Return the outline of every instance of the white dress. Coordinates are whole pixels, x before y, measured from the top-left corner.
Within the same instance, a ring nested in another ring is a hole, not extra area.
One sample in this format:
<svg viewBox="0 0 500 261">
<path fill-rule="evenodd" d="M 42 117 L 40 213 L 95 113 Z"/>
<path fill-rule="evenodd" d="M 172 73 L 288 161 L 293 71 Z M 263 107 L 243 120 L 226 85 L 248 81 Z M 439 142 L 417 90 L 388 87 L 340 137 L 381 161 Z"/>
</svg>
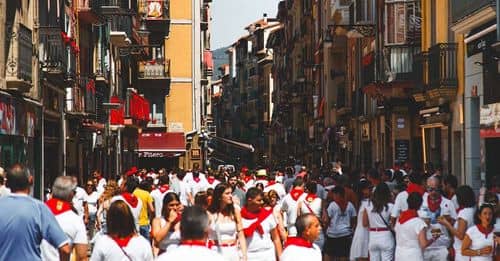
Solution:
<svg viewBox="0 0 500 261">
<path fill-rule="evenodd" d="M 358 258 L 368 258 L 368 253 L 369 233 L 368 228 L 364 227 L 362 221 L 363 213 L 364 209 L 371 205 L 371 203 L 367 198 L 361 201 L 358 213 L 357 224 L 353 237 L 350 252 L 350 260 L 355 260 Z"/>
</svg>

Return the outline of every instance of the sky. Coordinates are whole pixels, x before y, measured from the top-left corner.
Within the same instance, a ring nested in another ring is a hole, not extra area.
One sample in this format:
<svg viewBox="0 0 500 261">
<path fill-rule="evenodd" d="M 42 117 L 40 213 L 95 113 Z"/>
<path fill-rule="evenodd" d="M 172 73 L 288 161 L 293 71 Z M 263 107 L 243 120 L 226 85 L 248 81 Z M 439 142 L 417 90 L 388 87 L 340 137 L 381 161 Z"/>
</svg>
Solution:
<svg viewBox="0 0 500 261">
<path fill-rule="evenodd" d="M 273 18 L 276 17 L 279 0 L 213 0 L 211 7 L 212 17 L 211 48 L 213 50 L 230 45 L 246 33 L 245 32 L 244 28 L 252 22 L 262 18 L 263 13 L 267 13 L 269 17 Z"/>
</svg>

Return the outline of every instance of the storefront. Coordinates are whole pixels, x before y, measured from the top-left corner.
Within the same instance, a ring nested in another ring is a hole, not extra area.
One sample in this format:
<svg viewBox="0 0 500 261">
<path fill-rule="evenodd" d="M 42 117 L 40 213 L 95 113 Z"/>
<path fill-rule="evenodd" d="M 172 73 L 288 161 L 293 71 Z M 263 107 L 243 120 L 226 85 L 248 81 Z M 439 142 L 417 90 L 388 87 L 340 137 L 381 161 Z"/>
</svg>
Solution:
<svg viewBox="0 0 500 261">
<path fill-rule="evenodd" d="M 176 169 L 179 165 L 179 157 L 185 155 L 186 151 L 185 138 L 183 132 L 144 132 L 139 134 L 137 151 L 137 155 L 139 160 L 139 167 L 144 168 L 151 168 L 158 169 L 162 168 L 171 169 Z M 201 152 L 196 156 L 201 157 Z"/>
<path fill-rule="evenodd" d="M 0 167 L 7 168 L 16 163 L 20 163 L 26 166 L 34 176 L 34 187 L 33 194 L 39 198 L 41 194 L 41 186 L 43 179 L 41 172 L 42 161 L 41 120 L 41 107 L 38 102 L 22 97 L 15 97 L 6 93 L 0 92 Z"/>
</svg>

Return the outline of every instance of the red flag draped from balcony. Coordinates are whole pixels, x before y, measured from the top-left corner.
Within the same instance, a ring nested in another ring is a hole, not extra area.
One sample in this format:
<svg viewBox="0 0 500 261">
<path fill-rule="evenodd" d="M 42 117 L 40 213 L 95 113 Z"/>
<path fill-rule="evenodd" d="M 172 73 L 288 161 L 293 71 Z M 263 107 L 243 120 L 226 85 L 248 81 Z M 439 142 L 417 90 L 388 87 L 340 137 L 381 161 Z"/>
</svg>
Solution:
<svg viewBox="0 0 500 261">
<path fill-rule="evenodd" d="M 203 59 L 207 69 L 209 70 L 213 70 L 213 64 L 212 51 L 208 50 L 205 50 L 204 52 Z"/>
<path fill-rule="evenodd" d="M 123 105 L 120 108 L 116 109 L 111 109 L 110 112 L 110 124 L 113 125 L 123 125 L 124 123 L 124 112 L 123 103 L 119 97 L 117 96 L 112 96 L 110 99 L 110 103 L 119 103 Z"/>
<path fill-rule="evenodd" d="M 149 103 L 145 98 L 134 92 L 131 92 L 129 99 L 129 116 L 134 119 L 136 120 L 149 122 L 150 119 L 149 114 Z"/>
</svg>

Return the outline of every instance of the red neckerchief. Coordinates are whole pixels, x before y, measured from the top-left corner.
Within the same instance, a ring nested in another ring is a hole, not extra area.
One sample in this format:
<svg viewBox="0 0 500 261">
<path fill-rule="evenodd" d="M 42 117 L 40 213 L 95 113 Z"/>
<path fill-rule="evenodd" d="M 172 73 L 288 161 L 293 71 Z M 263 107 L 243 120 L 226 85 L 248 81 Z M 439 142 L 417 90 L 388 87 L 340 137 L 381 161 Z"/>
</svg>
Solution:
<svg viewBox="0 0 500 261">
<path fill-rule="evenodd" d="M 59 199 L 54 198 L 47 200 L 45 203 L 54 215 L 58 215 L 66 212 L 72 210 L 72 208 L 71 204 L 65 201 Z"/>
<path fill-rule="evenodd" d="M 293 188 L 290 192 L 290 194 L 293 200 L 296 201 L 298 200 L 300 196 L 304 193 L 303 189 L 299 188 Z"/>
<path fill-rule="evenodd" d="M 421 186 L 417 184 L 412 183 L 410 182 L 406 190 L 410 195 L 412 193 L 415 192 L 419 193 L 422 197 L 425 192 L 424 188 Z"/>
<path fill-rule="evenodd" d="M 345 198 L 341 198 L 341 199 L 334 200 L 334 202 L 338 205 L 341 210 L 342 213 L 344 213 L 347 208 L 348 204 L 348 202 Z"/>
<path fill-rule="evenodd" d="M 464 209 L 464 207 L 460 206 L 460 207 L 456 209 L 456 213 L 459 214 L 460 211 Z"/>
<path fill-rule="evenodd" d="M 175 229 L 176 224 L 180 222 L 181 220 L 181 214 L 178 213 L 177 217 L 176 218 L 172 224 L 171 223 L 170 227 L 169 231 L 174 233 Z"/>
<path fill-rule="evenodd" d="M 200 179 L 199 175 L 198 177 L 194 177 L 193 175 L 193 180 L 197 183 L 199 183 L 201 179 Z"/>
<path fill-rule="evenodd" d="M 136 208 L 138 204 L 138 198 L 134 195 L 128 192 L 124 192 L 120 195 L 125 199 L 126 202 L 132 206 L 132 208 Z"/>
<path fill-rule="evenodd" d="M 215 177 L 208 176 L 207 179 L 208 183 L 211 185 L 214 183 L 215 179 Z"/>
<path fill-rule="evenodd" d="M 271 214 L 272 214 L 272 210 L 267 210 L 263 208 L 262 208 L 256 213 L 248 211 L 246 207 L 241 208 L 241 216 L 246 219 L 252 220 L 253 219 L 258 219 L 248 227 L 243 229 L 244 233 L 246 237 L 249 237 L 253 236 L 254 232 L 256 231 L 261 235 L 263 235 L 264 231 L 261 225 L 262 222 Z"/>
<path fill-rule="evenodd" d="M 180 245 L 192 246 L 196 246 L 207 247 L 207 242 L 206 242 L 202 240 L 184 240 L 182 241 L 181 241 Z"/>
<path fill-rule="evenodd" d="M 168 184 L 165 184 L 158 188 L 162 194 L 168 191 L 170 188 Z"/>
<path fill-rule="evenodd" d="M 403 224 L 409 220 L 411 220 L 413 218 L 418 217 L 417 211 L 416 210 L 408 209 L 408 210 L 401 212 L 398 222 L 401 224 Z"/>
<path fill-rule="evenodd" d="M 486 239 L 491 232 L 492 234 L 493 228 L 493 226 L 487 227 L 489 228 L 484 228 L 482 225 L 478 224 L 476 226 L 481 233 L 485 236 Z"/>
<path fill-rule="evenodd" d="M 245 176 L 243 179 L 244 182 L 247 183 L 251 180 L 252 180 L 251 176 Z"/>
<path fill-rule="evenodd" d="M 431 212 L 435 212 L 440 208 L 440 204 L 441 204 L 442 199 L 441 195 L 437 200 L 432 200 L 429 194 L 427 197 L 427 201 L 428 207 Z"/>
<path fill-rule="evenodd" d="M 126 247 L 133 236 L 134 235 L 131 235 L 124 238 L 122 238 L 111 236 L 109 237 L 118 244 L 121 248 Z"/>
<path fill-rule="evenodd" d="M 267 187 L 271 186 L 277 183 L 275 180 L 271 180 L 267 182 L 269 183 L 265 186 Z"/>
<path fill-rule="evenodd" d="M 288 237 L 284 245 L 284 248 L 289 247 L 287 246 L 294 245 L 299 247 L 312 248 L 313 246 L 314 245 L 310 242 L 300 237 Z"/>
<path fill-rule="evenodd" d="M 314 201 L 317 197 L 317 195 L 313 193 L 314 194 L 308 193 L 305 198 L 305 201 L 310 203 L 310 202 Z"/>
</svg>

